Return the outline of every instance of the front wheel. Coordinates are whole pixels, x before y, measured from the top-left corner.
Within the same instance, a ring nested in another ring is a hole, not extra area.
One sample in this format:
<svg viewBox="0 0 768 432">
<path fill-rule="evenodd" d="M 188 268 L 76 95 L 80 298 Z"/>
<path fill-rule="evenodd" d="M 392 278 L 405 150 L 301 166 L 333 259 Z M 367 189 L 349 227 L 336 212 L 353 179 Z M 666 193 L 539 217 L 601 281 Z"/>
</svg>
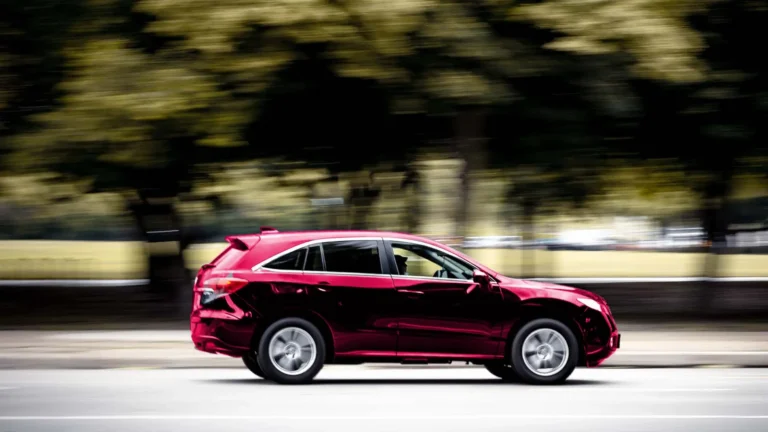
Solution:
<svg viewBox="0 0 768 432">
<path fill-rule="evenodd" d="M 259 344 L 258 355 L 258 362 L 266 378 L 282 384 L 302 384 L 310 382 L 322 368 L 325 357 L 325 343 L 321 333 L 311 322 L 298 318 L 286 318 L 278 321 L 269 326 L 262 336 Z"/>
<path fill-rule="evenodd" d="M 578 345 L 575 335 L 566 325 L 559 321 L 551 319 L 536 319 L 523 326 L 513 339 L 510 356 L 513 368 L 522 381 L 532 384 L 555 384 L 564 382 L 571 374 L 576 366 L 578 358 Z"/>
</svg>

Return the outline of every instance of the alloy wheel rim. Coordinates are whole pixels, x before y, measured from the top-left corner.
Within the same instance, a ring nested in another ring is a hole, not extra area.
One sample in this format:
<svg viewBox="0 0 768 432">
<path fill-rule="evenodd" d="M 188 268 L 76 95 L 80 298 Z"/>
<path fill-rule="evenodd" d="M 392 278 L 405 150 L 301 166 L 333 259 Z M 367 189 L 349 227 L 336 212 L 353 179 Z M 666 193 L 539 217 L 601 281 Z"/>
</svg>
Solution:
<svg viewBox="0 0 768 432">
<path fill-rule="evenodd" d="M 569 357 L 569 348 L 564 336 L 556 330 L 548 328 L 542 328 L 534 331 L 526 337 L 522 345 L 522 355 L 525 365 L 530 371 L 539 376 L 546 377 L 554 375 L 561 371 L 565 366 Z"/>
<path fill-rule="evenodd" d="M 288 375 L 299 375 L 305 372 L 313 365 L 316 360 L 317 350 L 315 341 L 309 333 L 303 329 L 296 327 L 287 327 L 278 331 L 270 340 L 269 347 L 270 361 L 275 368 L 282 373 Z"/>
</svg>

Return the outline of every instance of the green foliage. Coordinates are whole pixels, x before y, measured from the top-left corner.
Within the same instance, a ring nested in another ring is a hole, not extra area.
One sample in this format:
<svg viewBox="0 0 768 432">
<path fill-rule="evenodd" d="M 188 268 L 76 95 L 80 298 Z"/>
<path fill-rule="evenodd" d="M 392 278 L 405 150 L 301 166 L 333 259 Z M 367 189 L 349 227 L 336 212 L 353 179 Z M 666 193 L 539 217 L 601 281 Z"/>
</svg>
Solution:
<svg viewBox="0 0 768 432">
<path fill-rule="evenodd" d="M 226 0 L 214 3 L 198 0 L 167 1 L 163 0 L 141 0 L 136 9 L 159 17 L 147 28 L 150 32 L 182 38 L 181 47 L 201 53 L 201 60 L 212 72 L 225 74 L 235 84 L 250 92 L 258 93 L 274 82 L 276 72 L 304 54 L 306 47 L 318 47 L 338 77 L 371 80 L 389 88 L 400 107 L 424 107 L 423 98 L 434 97 L 461 103 L 486 103 L 504 96 L 507 89 L 481 72 L 483 68 L 494 68 L 499 71 L 511 73 L 516 67 L 512 54 L 486 24 L 474 17 L 466 4 L 452 1 L 399 0 L 385 3 L 371 0 L 351 0 L 343 2 L 267 0 L 252 1 Z"/>
<path fill-rule="evenodd" d="M 424 0 L 222 0 L 218 1 L 188 0 L 30 0 L 13 2 L 0 15 L 0 128 L 3 148 L 14 150 L 4 165 L 12 169 L 69 173 L 114 190 L 178 183 L 199 164 L 266 156 L 319 163 L 338 162 L 336 171 L 355 170 L 386 160 L 401 161 L 431 138 L 460 135 L 462 157 L 476 153 L 515 184 L 508 197 L 528 203 L 569 201 L 583 203 L 604 185 L 604 161 L 614 158 L 671 158 L 674 171 L 688 168 L 687 183 L 711 184 L 728 181 L 725 170 L 765 171 L 765 116 L 768 100 L 764 68 L 749 43 L 765 30 L 766 10 L 758 2 L 670 0 L 547 0 L 539 2 Z M 640 187 L 648 197 L 666 182 L 648 182 Z M 487 136 L 490 156 L 473 140 Z M 479 118 L 476 124 L 462 125 L 467 111 Z M 435 119 L 434 114 L 449 114 L 447 123 Z"/>
<path fill-rule="evenodd" d="M 38 132 L 21 137 L 24 152 L 33 157 L 25 159 L 34 164 L 48 163 L 51 156 L 76 149 L 78 153 L 95 154 L 97 160 L 111 163 L 144 167 L 165 166 L 174 155 L 167 153 L 164 144 L 175 137 L 200 137 L 200 143 L 225 146 L 240 144 L 239 129 L 246 120 L 242 109 L 248 105 L 235 100 L 226 92 L 220 91 L 211 77 L 197 72 L 182 61 L 165 61 L 159 53 L 152 57 L 127 47 L 127 41 L 116 39 L 100 39 L 71 50 L 69 54 L 72 73 L 60 87 L 65 95 L 61 109 L 37 117 L 40 127 Z"/>
<path fill-rule="evenodd" d="M 705 10 L 710 1 L 687 0 L 548 0 L 543 2 L 525 3 L 512 9 L 512 19 L 532 20 L 542 26 L 561 32 L 563 36 L 547 44 L 549 48 L 585 54 L 597 54 L 623 52 L 634 56 L 635 70 L 640 76 L 656 79 L 686 82 L 703 80 L 706 67 L 697 56 L 704 47 L 703 36 L 686 24 L 686 19 L 694 13 Z"/>
</svg>

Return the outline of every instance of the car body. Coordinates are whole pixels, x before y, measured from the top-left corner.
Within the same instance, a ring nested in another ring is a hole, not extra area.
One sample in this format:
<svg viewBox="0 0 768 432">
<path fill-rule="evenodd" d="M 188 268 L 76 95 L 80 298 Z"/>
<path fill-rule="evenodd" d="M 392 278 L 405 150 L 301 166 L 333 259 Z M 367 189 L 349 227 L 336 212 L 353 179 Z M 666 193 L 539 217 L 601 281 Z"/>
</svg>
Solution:
<svg viewBox="0 0 768 432">
<path fill-rule="evenodd" d="M 191 323 L 192 339 L 197 350 L 242 358 L 254 373 L 282 382 L 307 382 L 319 369 L 299 378 L 288 373 L 295 363 L 305 365 L 311 359 L 294 357 L 312 349 L 312 362 L 354 364 L 366 362 L 439 363 L 462 361 L 485 365 L 491 372 L 503 378 L 537 383 L 562 382 L 575 366 L 597 367 L 619 347 L 620 335 L 608 305 L 602 297 L 582 289 L 506 277 L 454 249 L 425 238 L 402 233 L 369 231 L 325 231 L 281 232 L 265 228 L 258 234 L 227 237 L 230 246 L 197 273 Z M 548 374 L 539 374 L 531 364 L 553 366 L 558 354 L 569 363 L 552 375 L 556 367 L 545 368 Z M 271 362 L 267 356 L 269 350 L 278 352 Z M 520 331 L 535 332 L 523 340 Z M 295 320 L 288 332 L 286 320 Z M 282 369 L 279 362 L 292 365 Z"/>
</svg>

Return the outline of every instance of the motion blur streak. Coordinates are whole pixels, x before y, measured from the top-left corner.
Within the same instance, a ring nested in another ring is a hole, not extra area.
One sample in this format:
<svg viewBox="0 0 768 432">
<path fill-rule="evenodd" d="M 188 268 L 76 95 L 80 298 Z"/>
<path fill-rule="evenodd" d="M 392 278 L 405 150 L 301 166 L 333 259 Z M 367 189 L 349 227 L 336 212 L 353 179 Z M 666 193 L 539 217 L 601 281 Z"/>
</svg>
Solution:
<svg viewBox="0 0 768 432">
<path fill-rule="evenodd" d="M 376 230 L 420 235 L 450 247 L 510 278 L 573 286 L 603 297 L 622 334 L 622 348 L 596 374 L 634 373 L 632 367 L 704 366 L 767 367 L 768 311 L 768 69 L 758 41 L 768 40 L 768 6 L 757 0 L 539 0 L 352 0 L 338 1 L 231 0 L 1 0 L 0 15 L 0 369 L 199 365 L 231 361 L 195 351 L 189 339 L 148 347 L 131 337 L 133 331 L 188 331 L 198 271 L 231 244 L 226 239 L 265 231 Z M 762 419 L 621 419 L 520 419 L 444 422 L 412 420 L 420 430 L 540 428 L 709 431 L 766 429 Z M 719 393 L 658 393 L 664 405 L 642 405 L 619 377 L 600 400 L 589 402 L 614 414 L 765 415 L 765 392 L 711 402 Z M 1 415 L 118 415 L 114 393 L 99 390 L 105 405 L 89 393 L 74 399 L 90 412 L 48 412 L 71 398 L 65 393 L 57 400 L 28 398 L 36 389 L 8 381 L 0 392 Z M 441 410 L 455 415 L 488 413 L 477 401 L 501 388 L 518 398 L 493 412 L 500 415 L 530 396 L 517 386 L 485 386 L 462 401 L 474 411 Z M 379 387 L 356 396 L 398 414 L 425 414 L 397 404 L 403 389 L 377 400 Z M 53 341 L 45 331 L 76 335 L 79 330 L 114 330 L 118 339 Z M 139 425 L 154 431 L 210 429 L 215 420 L 181 421 Z M 136 415 L 171 415 L 180 394 L 174 393 Z M 136 429 L 94 419 L 87 426 L 68 420 L 71 430 Z M 338 397 L 339 386 L 323 386 L 306 405 Z M 17 421 L 12 427 L 48 431 L 55 421 Z M 434 390 L 412 404 L 416 408 L 448 396 Z M 346 423 L 349 429 L 392 430 L 375 422 Z M 247 331 L 230 353 L 254 349 Z M 302 429 L 287 422 L 264 420 L 265 428 Z M 174 383 L 203 399 L 206 395 L 183 381 Z M 437 380 L 407 386 L 447 389 Z M 558 416 L 576 397 L 548 409 Z M 210 414 L 211 404 L 181 411 Z M 409 260 L 413 272 L 426 267 L 425 261 Z M 139 403 L 143 396 L 129 392 L 120 396 Z M 661 387 L 656 375 L 648 374 L 646 384 Z M 247 400 L 236 383 L 226 389 Z M 207 374 L 195 368 L 188 379 Z M 406 352 L 421 350 L 416 340 Z M 711 370 L 707 379 L 727 373 Z"/>
</svg>

